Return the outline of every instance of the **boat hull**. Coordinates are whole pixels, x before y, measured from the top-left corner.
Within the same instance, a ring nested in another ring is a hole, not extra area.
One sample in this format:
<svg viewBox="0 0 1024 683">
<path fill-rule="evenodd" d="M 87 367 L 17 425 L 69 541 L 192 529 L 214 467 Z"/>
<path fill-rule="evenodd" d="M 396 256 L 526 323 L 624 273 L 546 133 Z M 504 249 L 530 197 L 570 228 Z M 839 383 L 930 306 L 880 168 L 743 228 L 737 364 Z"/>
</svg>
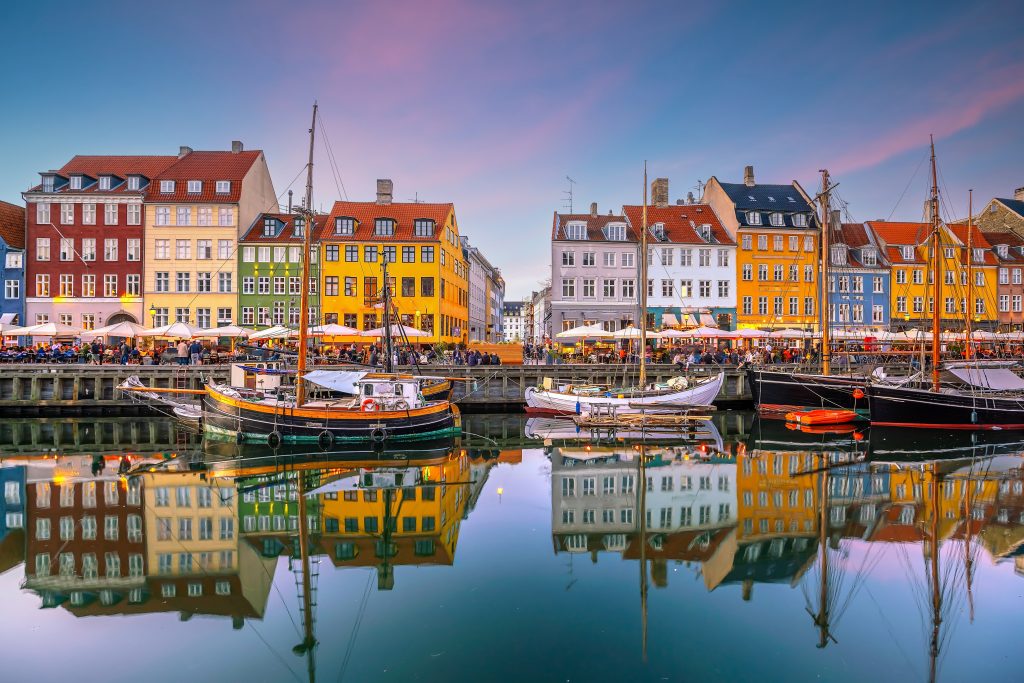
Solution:
<svg viewBox="0 0 1024 683">
<path fill-rule="evenodd" d="M 724 380 L 724 374 L 720 372 L 718 376 L 697 386 L 674 392 L 621 398 L 605 395 L 577 395 L 554 391 L 541 390 L 530 387 L 525 392 L 528 413 L 556 415 L 570 415 L 585 412 L 594 407 L 599 406 L 603 408 L 614 407 L 619 414 L 647 412 L 655 411 L 660 407 L 675 405 L 682 406 L 710 406 L 718 395 Z"/>
<path fill-rule="evenodd" d="M 747 374 L 753 400 L 760 414 L 782 416 L 786 413 L 808 409 L 836 409 L 853 411 L 862 417 L 868 417 L 869 405 L 865 397 L 857 399 L 853 393 L 858 389 L 865 393 L 866 381 L 857 378 L 781 372 L 756 369 L 748 369 Z"/>
<path fill-rule="evenodd" d="M 870 385 L 867 390 L 870 406 L 872 425 L 936 429 L 993 430 L 1005 429 L 1024 430 L 1024 398 L 1002 397 L 976 397 L 966 394 L 935 393 L 924 389 Z"/>
<path fill-rule="evenodd" d="M 439 402 L 408 411 L 363 412 L 349 409 L 313 408 L 256 404 L 226 395 L 208 386 L 207 393 L 203 400 L 203 428 L 208 435 L 244 442 L 266 443 L 309 442 L 328 444 L 339 442 L 366 442 L 377 443 L 426 439 L 461 433 L 461 417 L 457 407 L 446 402 Z"/>
</svg>

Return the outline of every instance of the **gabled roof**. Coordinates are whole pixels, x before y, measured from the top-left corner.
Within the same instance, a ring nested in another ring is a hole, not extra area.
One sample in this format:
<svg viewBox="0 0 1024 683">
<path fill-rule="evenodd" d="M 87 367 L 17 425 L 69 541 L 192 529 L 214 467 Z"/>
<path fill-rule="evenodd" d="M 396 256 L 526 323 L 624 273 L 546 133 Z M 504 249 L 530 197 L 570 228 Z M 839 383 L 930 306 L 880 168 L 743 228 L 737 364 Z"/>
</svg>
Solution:
<svg viewBox="0 0 1024 683">
<path fill-rule="evenodd" d="M 868 227 L 888 246 L 905 246 L 925 244 L 931 233 L 931 225 L 921 222 L 905 222 L 883 221 L 867 221 Z"/>
<path fill-rule="evenodd" d="M 1019 263 L 1024 262 L 1024 253 L 1022 253 L 1022 247 L 1024 247 L 1024 239 L 1015 233 L 1008 231 L 983 231 L 982 233 L 987 241 L 992 245 L 994 255 L 1000 263 Z M 1000 256 L 996 248 L 1004 244 L 1009 247 L 1006 257 Z"/>
<path fill-rule="evenodd" d="M 949 224 L 947 226 L 965 248 L 960 254 L 962 262 L 966 264 L 969 257 L 966 247 L 969 242 L 973 248 L 984 249 L 984 265 L 998 265 L 998 260 L 992 250 L 992 246 L 987 240 L 983 232 L 976 227 L 972 228 L 970 236 L 968 234 L 967 226 L 962 224 Z"/>
<path fill-rule="evenodd" d="M 242 181 L 251 168 L 262 155 L 261 150 L 248 150 L 239 152 L 223 151 L 193 151 L 186 154 L 155 177 L 149 187 L 146 199 L 150 202 L 185 202 L 234 203 L 239 201 Z M 174 192 L 165 194 L 160 192 L 160 180 L 175 180 Z M 201 193 L 187 193 L 187 180 L 198 180 L 202 182 Z M 215 183 L 219 180 L 227 180 L 231 182 L 230 191 L 226 193 L 217 193 Z"/>
<path fill-rule="evenodd" d="M 703 245 L 708 244 L 735 245 L 735 241 L 724 228 L 712 208 L 704 203 L 690 205 L 671 205 L 663 207 L 647 206 L 647 227 L 660 223 L 664 225 L 666 243 Z M 634 232 L 639 233 L 643 224 L 643 206 L 623 206 L 623 212 Z M 710 224 L 712 238 L 710 242 L 704 240 L 697 232 L 697 227 Z M 649 231 L 648 238 L 649 243 L 658 243 L 652 239 Z"/>
<path fill-rule="evenodd" d="M 623 242 L 639 242 L 639 233 L 630 226 L 624 215 L 604 215 L 580 214 L 560 214 L 556 212 L 553 219 L 552 236 L 552 241 L 576 241 L 567 239 L 561 228 L 570 222 L 582 222 L 586 224 L 587 236 L 587 241 L 594 242 L 601 242 L 610 241 L 605 239 L 603 228 L 610 223 L 621 223 L 626 225 L 626 238 Z M 618 243 L 618 240 L 611 240 L 610 243 Z"/>
<path fill-rule="evenodd" d="M 363 202 L 336 201 L 319 234 L 320 239 L 324 241 L 411 241 L 419 240 L 434 241 L 440 238 L 445 225 L 454 212 L 454 205 L 450 203 L 418 203 L 414 202 L 381 204 L 373 201 Z M 355 218 L 356 224 L 354 235 L 335 235 L 335 218 Z M 396 221 L 394 235 L 389 236 L 374 235 L 375 221 L 379 218 L 386 218 Z M 418 219 L 428 219 L 434 221 L 434 234 L 430 237 L 417 237 L 414 232 L 414 221 Z"/>
<path fill-rule="evenodd" d="M 25 211 L 24 207 L 6 202 L 0 200 L 0 237 L 9 247 L 17 249 L 25 249 Z"/>
<path fill-rule="evenodd" d="M 871 268 L 887 268 L 889 260 L 885 251 L 881 249 L 872 236 L 869 229 L 863 223 L 845 223 L 840 226 L 837 234 L 832 235 L 832 244 L 842 244 L 848 247 L 846 254 L 846 263 L 840 264 L 831 263 L 840 267 Z M 875 265 L 866 265 L 862 258 L 862 251 L 863 247 L 876 247 L 877 261 Z"/>
<path fill-rule="evenodd" d="M 994 200 L 1003 204 L 1006 208 L 1024 218 L 1024 201 L 1015 199 L 1003 198 L 997 198 Z"/>
<path fill-rule="evenodd" d="M 41 175 L 52 174 L 67 178 L 79 174 L 98 180 L 99 176 L 110 175 L 124 180 L 131 175 L 138 175 L 151 180 L 178 160 L 178 156 L 168 155 L 76 155 L 62 167 L 51 172 L 45 172 Z M 98 182 L 80 190 L 71 190 L 66 185 L 54 192 L 73 194 L 117 194 L 128 193 L 126 181 L 119 183 L 110 190 L 100 190 Z M 39 192 L 43 189 L 41 184 L 32 187 L 28 192 Z"/>
<path fill-rule="evenodd" d="M 726 183 L 719 181 L 719 184 L 729 197 L 737 209 L 748 210 L 779 211 L 791 211 L 808 212 L 812 209 L 794 184 L 756 184 L 750 187 L 743 183 Z"/>
<path fill-rule="evenodd" d="M 243 235 L 240 242 L 282 243 L 287 242 L 301 243 L 305 239 L 301 236 L 296 236 L 294 230 L 294 219 L 298 216 L 294 214 L 280 213 L 260 213 Z M 285 225 L 275 236 L 264 236 L 264 222 L 265 218 L 273 218 Z M 323 223 L 324 216 L 316 216 L 314 220 L 314 236 Z"/>
</svg>

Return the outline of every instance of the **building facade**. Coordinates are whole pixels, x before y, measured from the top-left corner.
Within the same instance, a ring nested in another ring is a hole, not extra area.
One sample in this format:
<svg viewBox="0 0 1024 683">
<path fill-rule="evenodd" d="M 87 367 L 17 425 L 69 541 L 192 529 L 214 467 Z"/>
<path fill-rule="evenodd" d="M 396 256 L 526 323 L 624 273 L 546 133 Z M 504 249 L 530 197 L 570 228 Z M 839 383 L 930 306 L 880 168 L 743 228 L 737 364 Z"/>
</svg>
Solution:
<svg viewBox="0 0 1024 683">
<path fill-rule="evenodd" d="M 624 215 L 598 215 L 596 204 L 592 204 L 590 214 L 554 214 L 552 232 L 551 321 L 546 330 L 553 335 L 577 326 L 597 324 L 609 331 L 622 329 L 635 322 L 639 313 L 638 288 L 638 233 L 628 223 Z"/>
<path fill-rule="evenodd" d="M 146 191 L 145 223 L 144 300 L 148 324 L 159 326 L 179 321 L 202 327 L 225 325 L 238 321 L 237 245 L 241 230 L 249 228 L 258 214 L 278 209 L 278 204 L 264 154 L 258 150 L 246 151 L 237 140 L 230 151 L 196 151 L 184 146 L 177 160 L 155 176 Z"/>
<path fill-rule="evenodd" d="M 526 337 L 524 311 L 524 301 L 505 301 L 503 305 L 502 318 L 502 326 L 503 338 L 505 342 L 520 341 L 525 341 Z"/>
<path fill-rule="evenodd" d="M 23 194 L 27 206 L 25 289 L 25 325 L 52 321 L 89 329 L 125 321 L 144 324 L 142 288 L 144 201 L 153 179 L 178 160 L 173 156 L 75 156 L 59 170 L 41 172 L 41 183 Z"/>
<path fill-rule="evenodd" d="M 786 185 L 756 183 L 752 166 L 747 166 L 743 183 L 723 183 L 713 176 L 705 186 L 703 201 L 710 205 L 736 243 L 737 301 L 737 328 L 792 328 L 812 330 L 820 325 L 818 313 L 819 227 L 810 198 L 796 182 Z"/>
<path fill-rule="evenodd" d="M 1024 236 L 1024 186 L 1015 190 L 1013 198 L 992 198 L 974 218 L 973 223 L 983 231 L 989 231 L 1000 232 L 1011 231 Z"/>
<path fill-rule="evenodd" d="M 337 201 L 319 234 L 324 320 L 363 330 L 375 329 L 382 324 L 381 293 L 384 285 L 382 264 L 388 263 L 389 290 L 401 323 L 427 332 L 431 336 L 413 339 L 417 343 L 456 343 L 466 341 L 469 317 L 469 269 L 464 258 L 453 203 L 396 203 L 392 201 L 392 181 L 378 180 L 377 202 Z"/>
<path fill-rule="evenodd" d="M 829 292 L 829 321 L 833 328 L 845 329 L 861 332 L 888 330 L 890 323 L 890 273 L 889 262 L 870 228 L 864 224 L 856 223 L 840 224 L 836 215 L 833 220 L 833 230 L 829 242 L 830 255 Z"/>
<path fill-rule="evenodd" d="M 302 256 L 306 218 L 299 215 L 275 213 L 261 213 L 243 234 L 239 242 L 237 267 L 239 282 L 239 324 L 260 329 L 274 325 L 299 326 L 301 303 Z M 310 288 L 309 305 L 310 311 L 309 320 L 311 325 L 319 323 L 319 248 L 314 246 L 311 250 L 311 271 L 308 278 Z M 322 220 L 313 227 L 314 235 L 322 225 Z"/>
<path fill-rule="evenodd" d="M 24 207 L 0 201 L 0 282 L 3 286 L 3 296 L 0 300 L 0 325 L 24 325 L 25 266 L 24 262 L 25 252 L 26 213 Z"/>
<path fill-rule="evenodd" d="M 731 329 L 735 320 L 736 268 L 736 243 L 724 228 L 712 208 L 705 204 L 668 204 L 668 179 L 660 178 L 652 183 L 652 205 L 647 207 L 648 249 L 647 312 L 653 326 L 719 326 L 723 329 Z M 623 212 L 632 230 L 639 234 L 643 224 L 643 206 L 624 206 Z"/>
<path fill-rule="evenodd" d="M 992 252 L 998 262 L 997 281 L 997 317 L 998 327 L 1004 331 L 1018 331 L 1024 328 L 1024 284 L 1022 284 L 1022 270 L 1024 270 L 1024 238 L 1012 231 L 986 232 L 982 234 L 992 248 Z"/>
<path fill-rule="evenodd" d="M 504 281 L 499 270 L 492 265 L 479 249 L 471 245 L 467 236 L 460 237 L 464 257 L 469 269 L 469 291 L 468 314 L 469 326 L 468 337 L 469 341 L 478 341 L 495 342 L 502 341 L 502 318 L 501 309 L 504 298 Z"/>
</svg>

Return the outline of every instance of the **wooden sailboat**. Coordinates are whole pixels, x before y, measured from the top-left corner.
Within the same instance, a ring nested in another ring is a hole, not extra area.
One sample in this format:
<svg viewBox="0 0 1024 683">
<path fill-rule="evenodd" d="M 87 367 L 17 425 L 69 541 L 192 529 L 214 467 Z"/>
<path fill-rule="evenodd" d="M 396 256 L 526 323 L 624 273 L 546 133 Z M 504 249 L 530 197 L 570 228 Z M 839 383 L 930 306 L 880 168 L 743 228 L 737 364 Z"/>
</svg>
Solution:
<svg viewBox="0 0 1024 683">
<path fill-rule="evenodd" d="M 645 163 L 644 181 L 643 220 L 640 240 L 639 273 L 640 290 L 639 302 L 640 336 L 638 386 L 618 388 L 588 383 L 566 385 L 558 387 L 528 387 L 525 392 L 527 412 L 534 413 L 570 415 L 588 413 L 595 409 L 619 414 L 663 411 L 670 412 L 693 406 L 709 406 L 717 398 L 724 380 L 724 371 L 691 385 L 685 377 L 675 377 L 664 383 L 648 386 L 646 369 L 647 317 L 647 257 L 647 172 Z"/>
<path fill-rule="evenodd" d="M 459 432 L 461 422 L 458 409 L 448 399 L 430 400 L 423 395 L 420 378 L 394 375 L 363 376 L 354 380 L 356 395 L 350 398 L 307 401 L 306 365 L 309 349 L 308 286 L 301 289 L 298 360 L 294 395 L 252 390 L 209 383 L 203 400 L 202 423 L 206 434 L 231 438 L 240 442 L 249 441 L 264 442 L 274 446 L 283 442 L 310 441 L 326 447 L 338 441 L 366 441 L 380 443 L 390 440 L 424 439 Z M 313 156 L 317 109 L 314 103 L 310 140 L 305 201 L 301 211 L 307 216 L 302 267 L 302 282 L 308 281 L 313 228 L 312 191 Z M 390 321 L 390 288 L 385 285 L 383 294 L 385 343 L 389 357 L 391 352 Z M 387 261 L 384 265 L 384 282 L 387 283 Z"/>
<path fill-rule="evenodd" d="M 897 386 L 872 383 L 867 388 L 872 425 L 929 428 L 964 429 L 1005 429 L 1024 430 L 1024 380 L 1010 370 L 1011 362 L 980 363 L 976 361 L 945 363 L 941 361 L 940 287 L 943 277 L 940 247 L 941 223 L 939 215 L 939 199 L 934 145 L 931 141 L 931 182 L 930 214 L 932 229 L 930 238 L 933 296 L 932 344 L 930 381 L 925 378 Z M 974 256 L 968 253 L 968 264 Z"/>
</svg>

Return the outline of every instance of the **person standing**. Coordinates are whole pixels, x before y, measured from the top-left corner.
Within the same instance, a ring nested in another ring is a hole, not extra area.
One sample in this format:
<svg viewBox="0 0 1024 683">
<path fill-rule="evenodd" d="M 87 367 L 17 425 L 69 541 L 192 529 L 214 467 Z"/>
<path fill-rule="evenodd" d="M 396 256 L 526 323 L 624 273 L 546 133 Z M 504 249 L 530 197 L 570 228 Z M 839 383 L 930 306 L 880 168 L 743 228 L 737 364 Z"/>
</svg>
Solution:
<svg viewBox="0 0 1024 683">
<path fill-rule="evenodd" d="M 177 352 L 177 360 L 179 365 L 186 365 L 188 362 L 189 353 L 188 346 L 183 339 L 179 339 L 176 350 Z"/>
</svg>

